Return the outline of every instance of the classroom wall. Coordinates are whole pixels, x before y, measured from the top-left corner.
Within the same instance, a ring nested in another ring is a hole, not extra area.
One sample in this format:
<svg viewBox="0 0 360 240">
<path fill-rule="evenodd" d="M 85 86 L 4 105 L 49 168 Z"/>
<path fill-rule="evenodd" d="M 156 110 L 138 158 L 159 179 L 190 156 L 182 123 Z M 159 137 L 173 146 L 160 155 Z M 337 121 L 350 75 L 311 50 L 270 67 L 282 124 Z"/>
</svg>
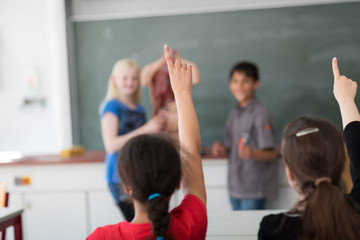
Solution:
<svg viewBox="0 0 360 240">
<path fill-rule="evenodd" d="M 65 26 L 64 2 L 57 0 L 38 0 L 34 1 L 22 0 L 0 0 L 0 129 L 0 151 L 19 150 L 26 154 L 39 154 L 59 152 L 63 148 L 71 145 L 71 128 L 68 86 L 68 79 Z M 24 87 L 24 76 L 29 68 L 35 68 L 39 72 L 41 85 L 40 91 L 36 96 L 45 97 L 46 103 L 44 107 L 36 104 L 21 107 L 24 98 L 33 94 Z"/>
<path fill-rule="evenodd" d="M 1 112 L 0 119 L 0 151 L 11 150 L 20 150 L 26 154 L 34 154 L 55 153 L 72 144 L 69 87 L 64 5 L 64 0 L 38 0 L 34 1 L 20 0 L 0 0 L 0 108 Z M 209 1 L 203 0 L 194 1 L 190 0 L 177 1 L 157 0 L 150 1 L 144 0 L 129 0 L 123 1 L 109 0 L 105 1 L 95 0 L 90 1 L 82 0 L 76 0 L 71 3 L 74 18 L 91 19 L 122 17 L 126 16 L 130 17 L 158 15 L 165 15 L 181 13 L 221 11 L 235 9 L 249 9 L 316 4 L 327 3 L 344 2 L 344 0 L 253 0 L 213 0 Z M 33 65 L 39 71 L 42 84 L 41 96 L 46 97 L 46 106 L 42 107 L 37 105 L 21 108 L 22 102 L 25 96 L 23 80 L 26 70 Z"/>
</svg>

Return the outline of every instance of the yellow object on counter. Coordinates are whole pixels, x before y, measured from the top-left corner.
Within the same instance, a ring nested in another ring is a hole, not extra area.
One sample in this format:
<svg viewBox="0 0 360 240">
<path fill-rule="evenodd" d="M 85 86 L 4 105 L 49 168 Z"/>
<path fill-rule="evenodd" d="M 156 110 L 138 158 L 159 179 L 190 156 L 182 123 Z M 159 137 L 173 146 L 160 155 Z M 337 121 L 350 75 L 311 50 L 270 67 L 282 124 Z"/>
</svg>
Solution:
<svg viewBox="0 0 360 240">
<path fill-rule="evenodd" d="M 67 158 L 76 156 L 80 156 L 84 155 L 85 151 L 85 148 L 82 146 L 74 146 L 69 149 L 64 149 L 66 150 L 61 151 L 60 156 L 64 158 Z"/>
</svg>

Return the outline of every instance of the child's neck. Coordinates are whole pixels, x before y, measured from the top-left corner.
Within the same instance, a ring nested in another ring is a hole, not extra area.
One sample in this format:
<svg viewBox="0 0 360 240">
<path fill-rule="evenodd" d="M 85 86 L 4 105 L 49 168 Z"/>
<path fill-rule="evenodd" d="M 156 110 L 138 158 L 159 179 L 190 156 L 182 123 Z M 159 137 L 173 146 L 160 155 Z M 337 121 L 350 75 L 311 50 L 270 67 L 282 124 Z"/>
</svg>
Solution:
<svg viewBox="0 0 360 240">
<path fill-rule="evenodd" d="M 238 102 L 240 108 L 244 108 L 255 98 L 251 98 L 240 102 Z"/>
<path fill-rule="evenodd" d="M 126 105 L 130 108 L 136 108 L 136 103 L 134 101 L 132 96 L 123 96 L 119 95 L 117 99 Z"/>
<path fill-rule="evenodd" d="M 134 204 L 135 214 L 134 218 L 131 222 L 131 223 L 136 224 L 148 223 L 151 222 L 148 218 L 147 211 L 145 207 L 141 204 L 138 201 L 134 200 Z"/>
</svg>

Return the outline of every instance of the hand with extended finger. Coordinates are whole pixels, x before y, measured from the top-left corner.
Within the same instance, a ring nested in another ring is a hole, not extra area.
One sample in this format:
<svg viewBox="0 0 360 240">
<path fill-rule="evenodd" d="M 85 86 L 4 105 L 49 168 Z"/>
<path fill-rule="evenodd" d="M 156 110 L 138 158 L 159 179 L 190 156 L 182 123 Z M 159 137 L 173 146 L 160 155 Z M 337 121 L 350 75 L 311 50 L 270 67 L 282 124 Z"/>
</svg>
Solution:
<svg viewBox="0 0 360 240">
<path fill-rule="evenodd" d="M 357 84 L 356 82 L 349 79 L 345 76 L 341 75 L 338 66 L 337 59 L 333 58 L 332 62 L 332 66 L 334 77 L 334 81 L 333 92 L 335 97 L 339 104 L 345 104 L 351 102 L 353 102 L 356 95 L 357 88 Z"/>
<path fill-rule="evenodd" d="M 192 89 L 192 66 L 182 62 L 179 56 L 177 56 L 175 63 L 173 62 L 168 45 L 164 45 L 164 51 L 165 57 L 167 64 L 171 82 L 171 85 L 175 95 L 176 96 L 183 93 L 190 93 L 191 95 Z"/>
</svg>

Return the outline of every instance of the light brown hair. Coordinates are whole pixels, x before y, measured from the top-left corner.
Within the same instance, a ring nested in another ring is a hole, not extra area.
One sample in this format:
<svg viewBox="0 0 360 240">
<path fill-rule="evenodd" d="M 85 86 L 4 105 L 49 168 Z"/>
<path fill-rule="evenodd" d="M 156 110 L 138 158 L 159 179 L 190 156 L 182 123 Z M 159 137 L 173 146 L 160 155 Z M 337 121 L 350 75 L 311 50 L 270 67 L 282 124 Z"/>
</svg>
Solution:
<svg viewBox="0 0 360 240">
<path fill-rule="evenodd" d="M 342 192 L 339 186 L 340 180 L 344 167 L 346 156 L 345 149 L 342 136 L 335 126 L 327 120 L 313 117 L 300 117 L 286 126 L 283 133 L 282 147 L 281 151 L 285 162 L 296 181 L 298 186 L 298 190 L 305 195 L 304 199 L 295 204 L 291 212 L 300 212 L 302 220 L 303 228 L 301 239 L 324 240 L 346 239 L 351 240 L 359 239 L 360 233 L 360 216 L 358 210 L 358 205 Z M 318 130 L 301 136 L 296 136 L 296 133 L 307 128 L 318 128 Z M 332 181 L 323 181 L 315 185 L 316 180 L 324 177 L 328 178 Z"/>
</svg>

